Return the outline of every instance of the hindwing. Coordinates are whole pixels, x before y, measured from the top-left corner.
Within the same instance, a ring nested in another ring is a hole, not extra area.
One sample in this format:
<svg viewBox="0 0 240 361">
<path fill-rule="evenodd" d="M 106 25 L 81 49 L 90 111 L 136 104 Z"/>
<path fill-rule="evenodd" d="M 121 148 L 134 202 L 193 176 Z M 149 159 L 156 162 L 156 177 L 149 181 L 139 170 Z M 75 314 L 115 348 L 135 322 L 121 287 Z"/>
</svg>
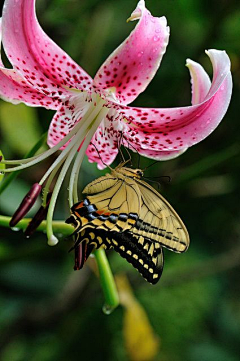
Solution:
<svg viewBox="0 0 240 361">
<path fill-rule="evenodd" d="M 92 228 L 86 227 L 81 233 L 77 239 L 74 248 L 75 248 L 75 269 L 81 268 L 93 249 L 97 249 L 101 247 L 108 249 L 112 248 L 136 268 L 143 277 L 149 282 L 153 284 L 157 283 L 157 282 L 161 276 L 163 268 L 163 251 L 161 246 L 151 241 L 150 239 L 136 236 L 130 231 L 119 232 L 113 231 L 106 231 L 102 229 L 94 230 Z M 81 265 L 77 268 L 76 265 Z"/>
</svg>

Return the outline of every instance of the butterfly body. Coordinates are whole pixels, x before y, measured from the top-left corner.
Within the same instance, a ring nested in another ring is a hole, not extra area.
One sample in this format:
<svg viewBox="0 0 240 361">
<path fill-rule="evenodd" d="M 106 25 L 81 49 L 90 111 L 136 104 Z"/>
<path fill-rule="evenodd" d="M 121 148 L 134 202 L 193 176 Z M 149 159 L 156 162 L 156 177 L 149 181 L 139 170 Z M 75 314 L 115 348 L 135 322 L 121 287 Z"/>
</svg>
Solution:
<svg viewBox="0 0 240 361">
<path fill-rule="evenodd" d="M 158 281 L 161 275 L 163 267 L 163 253 L 162 246 L 167 248 L 175 252 L 185 252 L 189 245 L 189 238 L 188 233 L 183 223 L 180 218 L 168 202 L 152 187 L 141 179 L 143 175 L 142 170 L 129 168 L 122 166 L 125 164 L 121 164 L 109 173 L 97 179 L 86 186 L 82 192 L 86 194 L 86 198 L 72 207 L 72 216 L 66 221 L 75 225 L 75 247 L 82 243 L 86 251 L 85 258 L 89 255 L 89 247 L 92 250 L 101 247 L 108 249 L 113 248 L 139 271 L 147 281 L 154 284 Z"/>
</svg>

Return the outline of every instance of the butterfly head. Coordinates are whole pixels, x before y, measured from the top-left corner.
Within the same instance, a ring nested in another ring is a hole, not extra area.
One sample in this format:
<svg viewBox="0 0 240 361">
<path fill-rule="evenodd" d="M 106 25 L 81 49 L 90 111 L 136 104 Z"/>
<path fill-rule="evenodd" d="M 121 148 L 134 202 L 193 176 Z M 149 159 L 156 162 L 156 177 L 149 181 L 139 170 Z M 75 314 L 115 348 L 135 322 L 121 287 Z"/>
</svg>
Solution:
<svg viewBox="0 0 240 361">
<path fill-rule="evenodd" d="M 141 169 L 134 169 L 121 166 L 122 167 L 118 167 L 114 170 L 121 174 L 127 177 L 140 179 L 142 178 L 144 173 L 143 172 Z"/>
</svg>

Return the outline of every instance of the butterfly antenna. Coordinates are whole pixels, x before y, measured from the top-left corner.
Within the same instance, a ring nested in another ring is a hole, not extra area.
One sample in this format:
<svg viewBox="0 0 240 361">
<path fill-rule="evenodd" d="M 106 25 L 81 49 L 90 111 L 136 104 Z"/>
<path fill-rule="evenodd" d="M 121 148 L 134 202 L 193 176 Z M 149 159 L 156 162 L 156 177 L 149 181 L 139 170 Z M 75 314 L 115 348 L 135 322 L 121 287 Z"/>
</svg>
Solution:
<svg viewBox="0 0 240 361">
<path fill-rule="evenodd" d="M 95 149 L 98 154 L 98 155 L 100 159 L 103 164 L 104 165 L 110 169 L 112 169 L 110 166 L 103 161 L 99 152 L 96 146 L 95 147 L 95 143 L 94 145 L 91 141 L 90 144 L 91 145 L 95 148 Z"/>
<path fill-rule="evenodd" d="M 120 132 L 120 137 L 118 143 L 118 148 L 120 155 L 122 159 L 122 163 L 125 163 L 126 161 L 124 157 L 123 153 L 121 149 L 122 142 L 123 136 L 123 134 L 124 133 Z"/>
<path fill-rule="evenodd" d="M 134 149 L 134 150 L 138 155 L 138 164 L 137 168 L 140 169 L 140 155 L 137 150 L 129 141 L 130 140 L 127 140 L 123 135 L 124 140 L 127 142 L 129 150 L 130 148 Z M 128 153 L 130 157 L 131 160 L 131 156 L 128 149 L 126 148 L 125 148 Z M 132 166 L 132 163 L 131 164 Z"/>
<path fill-rule="evenodd" d="M 163 178 L 167 178 L 168 182 L 170 183 L 172 179 L 170 176 L 160 176 L 156 177 L 152 177 L 153 180 L 154 178 L 157 179 Z M 161 182 L 160 181 L 160 183 L 161 183 Z"/>
<path fill-rule="evenodd" d="M 157 159 L 156 161 L 155 161 L 148 166 L 144 169 L 142 170 L 145 171 L 146 170 L 155 164 L 159 162 Z"/>
<path fill-rule="evenodd" d="M 132 158 L 130 153 L 128 147 L 124 147 L 124 148 L 126 151 L 128 155 L 129 159 L 128 161 L 130 161 L 131 165 L 132 166 L 133 166 L 132 162 Z M 124 145 L 124 143 L 122 142 L 123 147 Z M 123 138 L 124 140 L 124 137 Z"/>
<path fill-rule="evenodd" d="M 147 180 L 147 181 L 152 183 L 157 184 L 157 188 L 159 189 L 161 184 L 159 181 L 154 180 L 150 178 L 144 177 L 142 177 L 142 179 Z"/>
</svg>

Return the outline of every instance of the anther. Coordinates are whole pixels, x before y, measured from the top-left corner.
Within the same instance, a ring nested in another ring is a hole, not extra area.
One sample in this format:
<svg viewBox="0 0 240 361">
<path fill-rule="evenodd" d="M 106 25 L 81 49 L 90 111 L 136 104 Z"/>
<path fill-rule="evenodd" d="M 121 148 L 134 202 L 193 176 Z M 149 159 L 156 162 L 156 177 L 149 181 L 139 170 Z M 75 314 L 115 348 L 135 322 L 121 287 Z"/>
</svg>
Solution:
<svg viewBox="0 0 240 361">
<path fill-rule="evenodd" d="M 41 191 L 42 187 L 40 184 L 36 183 L 35 183 L 27 194 L 22 201 L 20 205 L 12 217 L 9 224 L 11 226 L 9 227 L 14 227 L 26 214 L 32 207 Z"/>
<path fill-rule="evenodd" d="M 48 192 L 46 205 L 45 207 L 41 205 L 41 206 L 28 225 L 24 233 L 25 233 L 25 236 L 29 238 L 35 231 L 41 223 L 46 217 L 50 201 L 52 193 L 50 192 L 49 194 Z"/>
</svg>

